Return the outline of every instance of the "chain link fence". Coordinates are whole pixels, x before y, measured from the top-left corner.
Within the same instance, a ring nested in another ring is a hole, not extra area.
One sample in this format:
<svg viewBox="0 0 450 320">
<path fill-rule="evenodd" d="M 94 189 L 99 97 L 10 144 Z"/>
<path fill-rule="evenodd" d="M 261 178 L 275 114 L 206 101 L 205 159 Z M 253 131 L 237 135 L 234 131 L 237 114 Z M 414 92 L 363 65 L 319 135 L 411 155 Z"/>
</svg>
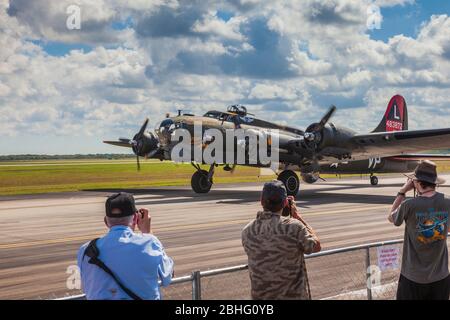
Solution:
<svg viewBox="0 0 450 320">
<path fill-rule="evenodd" d="M 403 240 L 388 241 L 324 251 L 319 253 L 306 256 L 306 262 L 310 288 L 313 299 L 336 300 L 390 300 L 395 299 L 397 288 L 397 282 L 400 275 L 400 270 L 403 247 Z M 195 271 L 189 276 L 174 279 L 170 286 L 161 289 L 163 298 L 167 300 L 250 300 L 250 282 L 247 265 L 233 267 L 206 271 Z M 83 299 L 83 295 L 64 298 L 62 300 Z M 387 264 L 387 269 L 382 267 Z"/>
</svg>

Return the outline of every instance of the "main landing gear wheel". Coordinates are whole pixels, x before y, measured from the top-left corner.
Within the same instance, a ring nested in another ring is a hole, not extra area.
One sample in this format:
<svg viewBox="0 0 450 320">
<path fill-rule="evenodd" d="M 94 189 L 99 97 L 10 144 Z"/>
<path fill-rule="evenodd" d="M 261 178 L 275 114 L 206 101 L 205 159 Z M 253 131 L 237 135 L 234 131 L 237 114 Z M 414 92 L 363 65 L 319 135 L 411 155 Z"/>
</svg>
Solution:
<svg viewBox="0 0 450 320">
<path fill-rule="evenodd" d="M 208 180 L 208 172 L 205 170 L 197 170 L 193 175 L 191 179 L 191 184 L 192 190 L 196 193 L 208 193 L 210 190 L 212 186 L 212 182 Z"/>
<path fill-rule="evenodd" d="M 300 181 L 296 173 L 290 170 L 285 170 L 279 174 L 277 179 L 282 182 L 285 186 L 287 193 L 288 196 L 296 196 L 299 190 L 300 186 Z"/>
<path fill-rule="evenodd" d="M 378 177 L 373 175 L 370 178 L 370 182 L 372 186 L 377 186 L 379 182 Z"/>
</svg>

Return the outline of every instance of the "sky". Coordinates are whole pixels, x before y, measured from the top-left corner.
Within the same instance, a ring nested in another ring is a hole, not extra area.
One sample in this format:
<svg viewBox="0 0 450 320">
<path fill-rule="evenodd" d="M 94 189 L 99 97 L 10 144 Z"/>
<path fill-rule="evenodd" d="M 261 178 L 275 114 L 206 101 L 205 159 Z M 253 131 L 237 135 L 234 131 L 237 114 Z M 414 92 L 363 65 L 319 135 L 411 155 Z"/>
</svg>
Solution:
<svg viewBox="0 0 450 320">
<path fill-rule="evenodd" d="M 211 109 L 222 110 L 233 104 L 243 104 L 258 117 L 303 129 L 321 118 L 332 103 L 339 108 L 331 122 L 362 132 L 372 131 L 381 119 L 391 96 L 401 93 L 407 100 L 411 129 L 450 128 L 450 2 L 438 0 L 321 0 L 271 1 L 267 0 L 191 1 L 163 0 L 58 0 L 0 0 L 0 154 L 30 154 L 117 153 L 130 151 L 103 144 L 102 140 L 133 136 L 148 116 L 152 128 L 168 113 L 174 114 L 180 109 L 199 115 Z"/>
</svg>

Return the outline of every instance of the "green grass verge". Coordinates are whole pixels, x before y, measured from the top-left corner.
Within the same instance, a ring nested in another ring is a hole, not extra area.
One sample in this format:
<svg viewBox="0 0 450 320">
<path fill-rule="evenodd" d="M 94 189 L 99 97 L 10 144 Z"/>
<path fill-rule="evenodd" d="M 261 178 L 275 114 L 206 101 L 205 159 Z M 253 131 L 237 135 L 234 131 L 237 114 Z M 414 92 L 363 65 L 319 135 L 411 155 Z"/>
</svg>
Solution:
<svg viewBox="0 0 450 320">
<path fill-rule="evenodd" d="M 73 161 L 67 162 L 54 160 L 45 162 L 46 165 L 42 165 L 42 161 L 11 162 L 9 166 L 0 164 L 0 195 L 11 195 L 77 191 L 84 190 L 152 187 L 161 186 L 179 186 L 190 185 L 190 180 L 194 170 L 190 164 L 177 164 L 169 162 L 150 161 L 141 163 L 141 172 L 137 172 L 135 163 L 121 160 L 99 160 L 100 162 L 88 160 L 77 163 Z M 214 179 L 215 183 L 264 182 L 275 178 L 275 176 L 259 176 L 260 172 L 259 168 L 242 167 L 238 166 L 234 174 L 223 171 L 221 167 L 217 168 Z M 450 172 L 450 162 L 439 162 L 439 172 Z M 324 179 L 336 176 L 334 175 L 322 175 Z M 360 175 L 347 175 L 346 177 L 353 176 L 357 177 Z M 203 167 L 207 169 L 208 165 Z"/>
<path fill-rule="evenodd" d="M 52 164 L 43 166 L 41 162 L 33 165 L 29 162 L 25 164 L 16 166 L 19 163 L 9 163 L 15 166 L 0 166 L 0 195 L 35 194 L 39 193 L 62 192 L 98 189 L 121 188 L 137 188 L 153 186 L 169 186 L 190 185 L 190 180 L 194 170 L 190 164 L 176 164 L 169 162 L 145 162 L 141 164 L 141 171 L 137 172 L 135 163 L 112 162 L 106 165 L 102 163 L 71 163 L 63 166 L 58 160 Z M 259 176 L 259 168 L 238 167 L 233 175 L 218 168 L 214 178 L 216 183 L 250 182 L 267 181 L 274 178 L 274 176 Z"/>
</svg>

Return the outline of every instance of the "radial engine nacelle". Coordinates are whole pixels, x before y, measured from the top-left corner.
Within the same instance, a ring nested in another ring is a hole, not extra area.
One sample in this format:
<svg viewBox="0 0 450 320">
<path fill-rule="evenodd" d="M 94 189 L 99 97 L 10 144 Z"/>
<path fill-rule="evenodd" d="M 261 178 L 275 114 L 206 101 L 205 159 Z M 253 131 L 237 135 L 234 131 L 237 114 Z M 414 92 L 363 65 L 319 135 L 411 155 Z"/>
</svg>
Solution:
<svg viewBox="0 0 450 320">
<path fill-rule="evenodd" d="M 318 181 L 320 177 L 319 173 L 301 173 L 301 177 L 303 181 L 309 184 L 313 184 L 314 183 Z"/>
</svg>

